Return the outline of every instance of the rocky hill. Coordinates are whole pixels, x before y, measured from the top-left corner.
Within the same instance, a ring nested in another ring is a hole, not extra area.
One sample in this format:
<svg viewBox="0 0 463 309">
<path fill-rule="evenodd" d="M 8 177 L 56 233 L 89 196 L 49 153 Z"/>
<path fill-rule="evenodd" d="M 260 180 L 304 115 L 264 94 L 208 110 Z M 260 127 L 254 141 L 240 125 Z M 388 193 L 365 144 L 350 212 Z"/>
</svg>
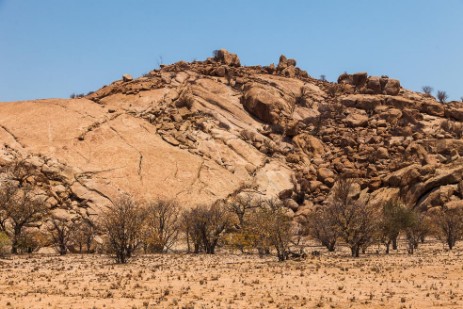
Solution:
<svg viewBox="0 0 463 309">
<path fill-rule="evenodd" d="M 96 214 L 124 191 L 145 199 L 160 197 L 177 199 L 184 207 L 229 198 L 243 191 L 267 197 L 278 196 L 296 215 L 307 213 L 314 205 L 323 204 L 338 176 L 355 178 L 358 183 L 358 194 L 374 203 L 399 195 L 412 206 L 425 210 L 437 206 L 460 207 L 463 203 L 463 142 L 462 138 L 463 102 L 439 103 L 431 96 L 402 89 L 399 81 L 386 76 L 376 77 L 364 73 L 342 74 L 336 84 L 315 79 L 296 66 L 296 61 L 281 56 L 278 65 L 243 67 L 235 54 L 221 50 L 205 61 L 183 62 L 163 66 L 136 79 L 128 75 L 84 97 L 72 99 L 54 99 L 0 103 L 0 163 L 3 177 L 16 177 L 18 181 L 34 184 L 55 211 L 74 216 L 90 216 Z"/>
</svg>

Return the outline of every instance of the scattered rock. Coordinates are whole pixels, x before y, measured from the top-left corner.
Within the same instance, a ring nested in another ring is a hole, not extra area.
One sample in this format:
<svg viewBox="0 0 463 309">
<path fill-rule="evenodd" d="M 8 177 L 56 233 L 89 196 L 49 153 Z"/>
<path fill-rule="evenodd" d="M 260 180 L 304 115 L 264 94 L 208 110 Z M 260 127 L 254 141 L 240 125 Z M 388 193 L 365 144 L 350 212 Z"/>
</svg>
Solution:
<svg viewBox="0 0 463 309">
<path fill-rule="evenodd" d="M 122 77 L 123 82 L 128 82 L 133 80 L 133 77 L 129 74 L 124 74 Z"/>
</svg>

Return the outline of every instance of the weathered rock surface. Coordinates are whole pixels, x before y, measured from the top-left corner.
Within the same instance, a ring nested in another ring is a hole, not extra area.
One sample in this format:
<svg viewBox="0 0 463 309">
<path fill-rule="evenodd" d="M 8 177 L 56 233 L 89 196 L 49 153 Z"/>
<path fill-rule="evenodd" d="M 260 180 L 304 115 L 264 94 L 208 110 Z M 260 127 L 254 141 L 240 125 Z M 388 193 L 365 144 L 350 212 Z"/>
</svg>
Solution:
<svg viewBox="0 0 463 309">
<path fill-rule="evenodd" d="M 1 177 L 6 177 L 8 168 L 18 162 L 25 162 L 32 174 L 24 180 L 39 187 L 58 216 L 95 216 L 124 191 L 142 199 L 162 197 L 177 199 L 184 206 L 229 198 L 245 189 L 261 196 L 283 197 L 286 205 L 298 215 L 324 203 L 338 176 L 353 177 L 359 184 L 358 193 L 377 203 L 392 197 L 401 197 L 414 207 L 424 210 L 442 206 L 454 208 L 463 206 L 463 145 L 462 138 L 463 103 L 440 104 L 427 96 L 401 89 L 399 81 L 385 77 L 370 77 L 364 72 L 340 75 L 337 85 L 314 79 L 298 68 L 295 60 L 281 56 L 277 66 L 259 67 L 242 67 L 237 55 L 219 49 L 214 57 L 202 62 L 180 62 L 151 71 L 143 77 L 134 79 L 127 75 L 83 98 L 77 99 L 55 99 L 0 103 L 0 155 Z"/>
</svg>

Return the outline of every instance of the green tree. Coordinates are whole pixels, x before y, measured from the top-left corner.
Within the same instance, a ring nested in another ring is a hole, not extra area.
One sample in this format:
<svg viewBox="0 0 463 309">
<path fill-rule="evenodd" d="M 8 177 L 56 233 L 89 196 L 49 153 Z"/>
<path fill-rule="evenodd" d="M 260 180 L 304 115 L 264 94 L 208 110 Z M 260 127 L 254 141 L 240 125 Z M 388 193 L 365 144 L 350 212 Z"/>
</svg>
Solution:
<svg viewBox="0 0 463 309">
<path fill-rule="evenodd" d="M 379 232 L 380 240 L 386 247 L 386 254 L 389 254 L 390 250 L 390 246 L 392 245 L 393 250 L 397 250 L 397 240 L 401 231 L 403 231 L 413 224 L 414 220 L 413 212 L 406 208 L 400 199 L 391 199 L 383 204 L 381 217 L 379 223 Z"/>
</svg>

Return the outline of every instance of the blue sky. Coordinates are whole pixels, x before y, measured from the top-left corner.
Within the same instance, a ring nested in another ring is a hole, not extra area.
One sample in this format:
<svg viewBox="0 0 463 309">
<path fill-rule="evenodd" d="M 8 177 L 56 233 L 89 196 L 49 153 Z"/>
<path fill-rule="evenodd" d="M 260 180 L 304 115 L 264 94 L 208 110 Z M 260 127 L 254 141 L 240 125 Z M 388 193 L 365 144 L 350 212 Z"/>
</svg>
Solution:
<svg viewBox="0 0 463 309">
<path fill-rule="evenodd" d="M 400 79 L 405 87 L 419 91 L 423 85 L 430 85 L 436 90 L 446 90 L 452 100 L 463 96 L 463 0 L 298 0 L 291 1 L 253 0 L 216 1 L 208 0 L 161 1 L 135 0 L 0 0 L 0 101 L 7 101 L 55 97 L 68 97 L 71 93 L 89 92 L 120 78 L 125 72 L 138 76 L 158 66 L 161 58 L 164 64 L 184 60 L 201 60 L 209 57 L 214 49 L 225 48 L 238 54 L 244 65 L 268 64 L 277 62 L 280 54 L 296 59 L 299 66 L 315 77 L 325 74 L 328 80 L 335 80 L 341 72 L 367 71 L 372 75 L 386 75 Z"/>
</svg>

